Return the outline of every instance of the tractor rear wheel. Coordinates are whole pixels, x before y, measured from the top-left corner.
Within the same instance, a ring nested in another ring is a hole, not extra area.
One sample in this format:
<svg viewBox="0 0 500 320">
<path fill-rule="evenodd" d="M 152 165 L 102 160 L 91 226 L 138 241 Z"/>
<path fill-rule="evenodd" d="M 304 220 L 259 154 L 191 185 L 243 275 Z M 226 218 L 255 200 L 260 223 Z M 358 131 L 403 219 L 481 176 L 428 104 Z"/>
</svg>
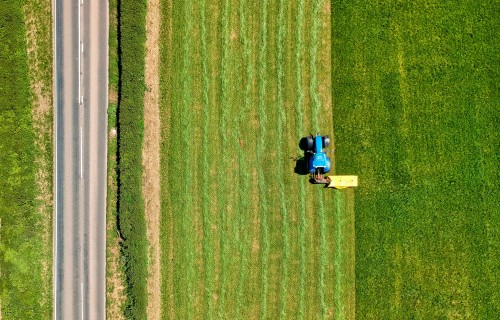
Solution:
<svg viewBox="0 0 500 320">
<path fill-rule="evenodd" d="M 330 137 L 327 135 L 323 137 L 323 144 L 324 148 L 326 148 L 330 146 Z"/>
<path fill-rule="evenodd" d="M 312 150 L 314 145 L 314 140 L 312 136 L 310 135 L 309 135 L 306 137 L 307 141 L 307 150 Z"/>
</svg>

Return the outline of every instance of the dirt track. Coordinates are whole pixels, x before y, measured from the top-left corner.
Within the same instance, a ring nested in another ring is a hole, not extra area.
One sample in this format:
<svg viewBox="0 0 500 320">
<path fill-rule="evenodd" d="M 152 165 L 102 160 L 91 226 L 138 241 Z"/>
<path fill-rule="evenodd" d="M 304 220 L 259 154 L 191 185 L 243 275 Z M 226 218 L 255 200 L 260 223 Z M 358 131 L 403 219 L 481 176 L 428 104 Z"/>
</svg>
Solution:
<svg viewBox="0 0 500 320">
<path fill-rule="evenodd" d="M 148 260 L 149 274 L 147 287 L 148 297 L 147 315 L 148 319 L 160 319 L 160 309 L 161 305 L 160 284 L 159 227 L 160 203 L 160 125 L 159 102 L 159 77 L 158 73 L 159 63 L 159 49 L 160 15 L 159 0 L 148 0 L 148 4 L 146 20 L 146 37 L 145 78 L 146 90 L 144 100 L 144 139 L 142 160 L 143 170 L 143 183 L 142 187 L 145 206 L 146 224 L 149 247 Z"/>
</svg>

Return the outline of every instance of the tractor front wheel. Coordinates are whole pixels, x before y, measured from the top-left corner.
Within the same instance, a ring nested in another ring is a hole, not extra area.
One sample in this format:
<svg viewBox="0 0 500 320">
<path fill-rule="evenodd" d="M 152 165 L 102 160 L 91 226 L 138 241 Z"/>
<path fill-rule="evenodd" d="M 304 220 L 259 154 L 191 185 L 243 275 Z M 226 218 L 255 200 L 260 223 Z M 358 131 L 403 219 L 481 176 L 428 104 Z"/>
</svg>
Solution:
<svg viewBox="0 0 500 320">
<path fill-rule="evenodd" d="M 330 137 L 327 135 L 323 137 L 323 144 L 324 148 L 326 148 L 330 146 Z"/>
</svg>

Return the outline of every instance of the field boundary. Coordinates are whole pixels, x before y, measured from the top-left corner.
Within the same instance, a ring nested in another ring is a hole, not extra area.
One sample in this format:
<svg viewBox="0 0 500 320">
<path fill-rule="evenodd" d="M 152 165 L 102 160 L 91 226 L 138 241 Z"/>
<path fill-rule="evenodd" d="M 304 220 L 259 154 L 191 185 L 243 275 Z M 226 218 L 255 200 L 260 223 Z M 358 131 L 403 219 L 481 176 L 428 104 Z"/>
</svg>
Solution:
<svg viewBox="0 0 500 320">
<path fill-rule="evenodd" d="M 121 253 L 125 267 L 127 300 L 125 306 L 125 314 L 126 318 L 141 319 L 146 316 L 147 302 L 147 281 L 148 271 L 146 226 L 144 210 L 144 200 L 142 194 L 142 151 L 144 132 L 144 95 L 145 87 L 144 80 L 145 62 L 144 58 L 146 35 L 145 27 L 146 17 L 146 0 L 130 2 L 118 0 L 118 59 L 119 73 L 118 110 L 117 116 L 118 128 L 118 184 L 119 188 L 118 199 L 118 226 L 121 239 Z"/>
<path fill-rule="evenodd" d="M 120 249 L 122 240 L 120 236 L 117 223 L 118 191 L 117 143 L 117 113 L 119 73 L 118 60 L 118 0 L 109 0 L 109 65 L 108 74 L 109 78 L 108 87 L 108 126 L 109 130 L 108 137 L 107 181 L 106 224 L 106 319 L 121 320 L 125 319 L 124 308 L 126 301 L 126 288 L 125 267 L 121 259 Z"/>
<path fill-rule="evenodd" d="M 146 87 L 144 98 L 144 140 L 142 154 L 143 173 L 142 178 L 142 188 L 145 207 L 146 229 L 146 234 L 148 242 L 148 270 L 147 293 L 148 298 L 147 309 L 147 318 L 154 320 L 160 319 L 161 311 L 161 300 L 160 245 L 159 235 L 160 231 L 159 225 L 161 208 L 160 197 L 160 133 L 161 129 L 159 103 L 159 62 L 160 58 L 159 45 L 161 18 L 159 0 L 147 0 L 146 27 L 145 83 Z"/>
<path fill-rule="evenodd" d="M 53 189 L 52 176 L 53 161 L 52 150 L 53 124 L 52 117 L 53 113 L 52 76 L 52 20 L 51 11 L 52 7 L 50 1 L 36 0 L 26 1 L 23 7 L 25 18 L 28 66 L 32 93 L 32 124 L 34 132 L 35 156 L 35 179 L 36 209 L 41 218 L 41 232 L 43 251 L 44 255 L 41 262 L 42 274 L 42 279 L 45 289 L 42 293 L 40 305 L 46 305 L 45 316 L 50 317 L 52 312 L 52 238 Z"/>
</svg>

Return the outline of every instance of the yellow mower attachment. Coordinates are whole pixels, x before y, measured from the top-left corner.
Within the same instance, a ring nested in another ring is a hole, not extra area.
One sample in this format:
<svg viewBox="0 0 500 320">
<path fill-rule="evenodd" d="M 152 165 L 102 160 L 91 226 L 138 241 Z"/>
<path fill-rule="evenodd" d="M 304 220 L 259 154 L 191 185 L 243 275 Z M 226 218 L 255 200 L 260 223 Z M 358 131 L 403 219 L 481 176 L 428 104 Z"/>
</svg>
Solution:
<svg viewBox="0 0 500 320">
<path fill-rule="evenodd" d="M 330 181 L 327 187 L 330 188 L 343 189 L 351 187 L 357 187 L 358 185 L 358 176 L 347 176 L 343 175 L 345 176 L 327 176 Z"/>
</svg>

